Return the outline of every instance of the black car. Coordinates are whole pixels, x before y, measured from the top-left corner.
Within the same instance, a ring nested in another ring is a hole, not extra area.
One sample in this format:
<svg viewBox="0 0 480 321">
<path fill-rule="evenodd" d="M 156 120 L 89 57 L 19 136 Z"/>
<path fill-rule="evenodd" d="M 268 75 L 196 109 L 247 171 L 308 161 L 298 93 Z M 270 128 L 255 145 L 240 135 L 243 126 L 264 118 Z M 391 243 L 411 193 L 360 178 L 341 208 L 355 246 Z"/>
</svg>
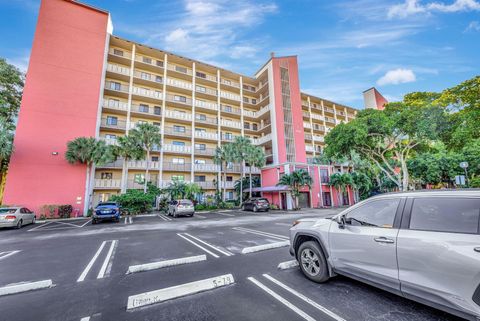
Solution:
<svg viewBox="0 0 480 321">
<path fill-rule="evenodd" d="M 248 210 L 252 210 L 253 212 L 264 211 L 268 212 L 270 207 L 269 201 L 265 198 L 251 198 L 247 200 L 242 204 L 241 209 L 244 211 Z"/>
<path fill-rule="evenodd" d="M 113 202 L 102 202 L 97 205 L 93 212 L 92 219 L 92 224 L 95 224 L 100 221 L 107 220 L 112 220 L 116 222 L 120 222 L 120 216 L 121 214 L 120 207 L 117 203 Z"/>
</svg>

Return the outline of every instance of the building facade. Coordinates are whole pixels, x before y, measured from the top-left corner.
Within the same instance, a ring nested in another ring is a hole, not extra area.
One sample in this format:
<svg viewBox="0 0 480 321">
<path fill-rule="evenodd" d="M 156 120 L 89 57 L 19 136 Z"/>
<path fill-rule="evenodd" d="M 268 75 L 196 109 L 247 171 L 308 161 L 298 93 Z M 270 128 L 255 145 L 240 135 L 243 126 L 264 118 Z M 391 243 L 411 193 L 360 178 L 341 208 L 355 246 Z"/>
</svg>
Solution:
<svg viewBox="0 0 480 321">
<path fill-rule="evenodd" d="M 300 92 L 297 57 L 272 57 L 252 76 L 247 76 L 114 36 L 108 12 L 69 0 L 43 0 L 40 9 L 14 144 L 15 148 L 6 182 L 4 203 L 25 205 L 36 209 L 45 204 L 72 204 L 81 215 L 88 207 L 130 188 L 143 188 L 147 161 L 129 161 L 126 169 L 122 169 L 122 160 L 94 167 L 88 187 L 85 166 L 68 164 L 64 158 L 66 143 L 76 137 L 89 136 L 104 140 L 108 144 L 115 144 L 118 137 L 125 135 L 139 124 L 148 122 L 159 127 L 163 142 L 153 152 L 149 161 L 150 181 L 160 187 L 165 187 L 175 180 L 195 182 L 208 194 L 214 194 L 217 185 L 222 188 L 226 184 L 228 200 L 234 198 L 234 182 L 240 178 L 241 165 L 228 166 L 225 184 L 219 179 L 220 167 L 212 162 L 216 147 L 232 142 L 236 136 L 248 137 L 265 151 L 267 165 L 261 169 L 252 167 L 252 172 L 262 177 L 262 187 L 258 190 L 281 208 L 292 208 L 288 191 L 276 186 L 280 175 L 299 168 L 307 169 L 315 180 L 311 190 L 305 192 L 300 201 L 308 206 L 317 207 L 350 204 L 354 201 L 352 193 L 339 198 L 328 184 L 328 178 L 332 171 L 343 171 L 341 167 L 313 165 L 312 159 L 323 151 L 325 134 L 339 123 L 346 122 L 355 117 L 356 109 Z M 92 198 L 90 205 L 84 200 Z"/>
</svg>

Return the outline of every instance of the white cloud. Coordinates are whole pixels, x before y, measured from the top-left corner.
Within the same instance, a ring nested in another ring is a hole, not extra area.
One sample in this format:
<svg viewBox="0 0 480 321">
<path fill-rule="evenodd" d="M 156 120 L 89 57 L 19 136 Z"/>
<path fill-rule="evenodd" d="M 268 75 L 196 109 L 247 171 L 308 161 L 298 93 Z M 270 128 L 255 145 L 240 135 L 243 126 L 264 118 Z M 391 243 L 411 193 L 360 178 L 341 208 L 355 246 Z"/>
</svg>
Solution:
<svg viewBox="0 0 480 321">
<path fill-rule="evenodd" d="M 405 0 L 403 3 L 397 4 L 390 7 L 387 14 L 388 18 L 392 18 L 396 17 L 403 18 L 414 15 L 422 13 L 427 14 L 434 12 L 443 12 L 448 13 L 466 11 L 480 11 L 480 2 L 473 0 L 454 0 L 452 3 L 448 4 L 441 2 L 432 2 L 422 5 L 419 0 Z"/>
<path fill-rule="evenodd" d="M 386 74 L 377 80 L 377 85 L 382 86 L 392 84 L 396 84 L 407 83 L 416 81 L 416 77 L 414 73 L 411 69 L 405 69 L 400 68 L 392 70 L 386 72 Z"/>
<path fill-rule="evenodd" d="M 20 54 L 15 57 L 11 58 L 7 58 L 7 62 L 15 66 L 21 71 L 25 73 L 26 73 L 28 68 L 30 56 L 29 52 L 26 51 L 21 54 Z"/>
<path fill-rule="evenodd" d="M 471 21 L 467 27 L 464 32 L 475 31 L 480 31 L 480 22 L 478 21 Z"/>
</svg>

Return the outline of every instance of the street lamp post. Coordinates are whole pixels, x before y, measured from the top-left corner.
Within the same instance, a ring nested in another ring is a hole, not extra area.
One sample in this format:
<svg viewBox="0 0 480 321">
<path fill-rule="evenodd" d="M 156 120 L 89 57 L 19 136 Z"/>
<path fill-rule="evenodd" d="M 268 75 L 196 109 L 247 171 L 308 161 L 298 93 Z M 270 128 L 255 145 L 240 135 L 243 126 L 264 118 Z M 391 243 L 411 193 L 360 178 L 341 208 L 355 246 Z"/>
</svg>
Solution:
<svg viewBox="0 0 480 321">
<path fill-rule="evenodd" d="M 468 162 L 461 162 L 459 165 L 460 167 L 464 169 L 465 175 L 465 183 L 467 188 L 469 187 L 468 180 L 468 174 L 467 169 L 469 165 Z"/>
</svg>

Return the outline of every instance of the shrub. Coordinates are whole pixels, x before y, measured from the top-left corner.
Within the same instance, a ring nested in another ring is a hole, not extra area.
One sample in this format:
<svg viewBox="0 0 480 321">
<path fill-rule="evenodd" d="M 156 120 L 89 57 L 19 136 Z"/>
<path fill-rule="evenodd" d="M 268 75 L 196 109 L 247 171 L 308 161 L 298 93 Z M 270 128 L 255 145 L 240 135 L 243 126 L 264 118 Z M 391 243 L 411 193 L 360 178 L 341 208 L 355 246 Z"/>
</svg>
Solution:
<svg viewBox="0 0 480 321">
<path fill-rule="evenodd" d="M 207 205 L 206 208 L 206 210 L 214 210 L 218 208 L 217 206 L 213 205 Z"/>
<path fill-rule="evenodd" d="M 270 204 L 270 209 L 273 210 L 278 210 L 279 208 L 279 206 L 275 204 Z"/>
<path fill-rule="evenodd" d="M 60 218 L 68 218 L 70 217 L 73 210 L 73 209 L 72 205 L 59 205 L 58 208 L 58 214 Z"/>
<path fill-rule="evenodd" d="M 206 206 L 202 204 L 199 204 L 195 205 L 195 210 L 197 211 L 201 211 L 206 209 Z"/>
<path fill-rule="evenodd" d="M 87 212 L 87 217 L 91 217 L 93 214 L 93 209 L 91 208 L 89 208 Z"/>
<path fill-rule="evenodd" d="M 51 219 L 55 218 L 57 211 L 58 206 L 56 205 L 46 205 L 48 204 L 41 206 L 41 215 L 42 215 L 47 218 L 51 218 Z"/>
<path fill-rule="evenodd" d="M 122 207 L 122 211 L 127 211 L 131 214 L 136 214 L 143 213 L 151 211 L 153 202 L 155 201 L 155 195 L 149 194 L 150 193 L 145 194 L 140 190 L 135 190 L 127 190 L 126 194 L 113 195 L 110 199 L 113 201 L 118 202 L 121 207 Z"/>
</svg>

